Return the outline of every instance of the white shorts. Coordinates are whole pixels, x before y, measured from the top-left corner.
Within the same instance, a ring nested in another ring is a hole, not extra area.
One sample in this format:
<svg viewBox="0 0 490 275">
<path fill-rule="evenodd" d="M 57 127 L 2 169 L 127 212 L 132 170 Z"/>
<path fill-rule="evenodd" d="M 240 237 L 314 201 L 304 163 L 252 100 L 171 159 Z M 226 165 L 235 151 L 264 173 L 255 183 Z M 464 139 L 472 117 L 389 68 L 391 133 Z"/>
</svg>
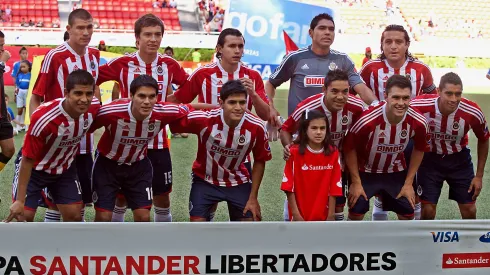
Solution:
<svg viewBox="0 0 490 275">
<path fill-rule="evenodd" d="M 16 99 L 17 108 L 21 108 L 26 107 L 26 103 L 28 91 L 27 89 L 19 89 Z"/>
</svg>

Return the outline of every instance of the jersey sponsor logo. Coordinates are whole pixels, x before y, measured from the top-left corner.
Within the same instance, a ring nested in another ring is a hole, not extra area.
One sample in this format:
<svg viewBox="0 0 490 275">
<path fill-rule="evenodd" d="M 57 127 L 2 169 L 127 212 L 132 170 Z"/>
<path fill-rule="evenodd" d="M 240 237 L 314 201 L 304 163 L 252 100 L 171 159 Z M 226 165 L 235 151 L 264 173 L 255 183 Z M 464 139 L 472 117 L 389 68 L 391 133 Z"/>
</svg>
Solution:
<svg viewBox="0 0 490 275">
<path fill-rule="evenodd" d="M 451 242 L 459 242 L 459 237 L 458 232 L 431 232 L 433 238 L 433 242 L 435 243 L 438 242 L 446 242 L 444 243 Z"/>
<path fill-rule="evenodd" d="M 378 135 L 378 138 L 386 138 L 386 134 L 384 132 L 380 132 Z"/>
<path fill-rule="evenodd" d="M 122 127 L 123 130 L 128 131 L 130 130 L 130 128 L 127 124 L 123 124 L 125 125 Z"/>
<path fill-rule="evenodd" d="M 236 141 L 238 145 L 242 146 L 246 144 L 247 142 L 246 138 L 244 134 L 241 134 L 237 139 Z"/>
<path fill-rule="evenodd" d="M 489 243 L 490 243 L 490 232 L 486 232 L 488 233 L 484 234 L 479 238 L 480 242 Z"/>
<path fill-rule="evenodd" d="M 143 145 L 147 143 L 149 142 L 147 141 L 153 137 L 144 138 L 130 137 L 123 137 L 120 139 L 120 143 L 122 144 L 129 145 Z"/>
<path fill-rule="evenodd" d="M 337 187 L 343 188 L 341 187 L 343 187 L 341 179 L 340 181 L 336 183 Z"/>
<path fill-rule="evenodd" d="M 380 153 L 394 154 L 403 152 L 405 148 L 405 145 L 403 144 L 380 144 L 376 146 L 376 151 Z"/>
<path fill-rule="evenodd" d="M 162 94 L 166 94 L 164 90 L 165 84 L 164 86 L 165 82 L 166 81 L 157 81 L 158 87 L 158 92 Z"/>
<path fill-rule="evenodd" d="M 408 131 L 405 129 L 404 129 L 399 133 L 401 134 L 399 134 L 401 138 L 406 138 L 408 134 Z"/>
<path fill-rule="evenodd" d="M 306 163 L 302 166 L 302 170 L 306 171 L 308 170 L 315 171 L 332 170 L 333 168 L 333 166 L 329 164 L 327 165 L 307 165 Z"/>
<path fill-rule="evenodd" d="M 324 76 L 308 75 L 304 77 L 304 87 L 322 87 L 324 84 Z"/>
<path fill-rule="evenodd" d="M 431 137 L 436 140 L 449 141 L 456 141 L 458 137 L 457 135 L 453 135 L 445 133 L 440 132 L 436 132 L 431 134 Z"/>
<path fill-rule="evenodd" d="M 141 71 L 139 67 L 136 67 L 133 72 L 136 74 L 141 74 Z"/>
<path fill-rule="evenodd" d="M 332 61 L 329 65 L 329 69 L 332 70 L 334 70 L 338 68 L 338 66 L 333 62 Z"/>
<path fill-rule="evenodd" d="M 216 141 L 221 141 L 222 139 L 222 137 L 221 132 L 217 132 L 219 133 L 215 134 L 214 139 Z"/>
<path fill-rule="evenodd" d="M 382 79 L 383 81 L 387 81 L 389 79 L 388 75 L 385 75 Z"/>
<path fill-rule="evenodd" d="M 428 123 L 429 127 L 435 127 L 436 126 L 436 122 L 434 120 L 430 120 Z"/>
<path fill-rule="evenodd" d="M 332 132 L 331 131 L 330 136 L 332 140 L 341 140 L 344 136 L 344 132 L 340 131 L 342 132 Z"/>
<path fill-rule="evenodd" d="M 240 151 L 235 149 L 227 148 L 214 144 L 211 147 L 210 151 L 221 155 L 227 157 L 236 157 L 240 155 Z"/>
<path fill-rule="evenodd" d="M 490 267 L 490 253 L 452 253 L 450 254 L 443 254 L 442 261 L 442 269 L 467 268 L 475 268 Z"/>
<path fill-rule="evenodd" d="M 458 122 L 455 121 L 452 126 L 453 130 L 459 130 L 460 126 Z"/>
<path fill-rule="evenodd" d="M 60 147 L 71 147 L 78 144 L 81 140 L 83 137 L 84 136 L 80 136 L 78 137 L 77 137 L 70 139 L 60 141 L 59 146 Z"/>
<path fill-rule="evenodd" d="M 216 85 L 219 87 L 221 87 L 223 85 L 223 81 L 220 79 L 219 79 Z"/>
<path fill-rule="evenodd" d="M 65 129 L 64 133 L 62 134 L 65 135 L 70 135 L 71 133 L 69 129 Z"/>
<path fill-rule="evenodd" d="M 306 70 L 310 69 L 309 68 L 307 64 L 304 64 L 301 68 L 301 69 Z"/>
<path fill-rule="evenodd" d="M 284 174 L 283 175 L 282 182 L 287 182 L 288 180 L 287 176 Z"/>
</svg>

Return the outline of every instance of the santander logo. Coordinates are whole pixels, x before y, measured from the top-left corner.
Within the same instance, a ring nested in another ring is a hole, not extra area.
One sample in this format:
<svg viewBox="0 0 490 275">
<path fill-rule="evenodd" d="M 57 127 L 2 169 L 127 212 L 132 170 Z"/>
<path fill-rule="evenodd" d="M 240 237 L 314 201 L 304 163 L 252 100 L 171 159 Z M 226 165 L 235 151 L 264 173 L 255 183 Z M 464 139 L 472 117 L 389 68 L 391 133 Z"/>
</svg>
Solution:
<svg viewBox="0 0 490 275">
<path fill-rule="evenodd" d="M 490 267 L 490 253 L 455 253 L 451 254 L 443 254 L 442 265 L 442 269 L 466 268 L 479 268 Z"/>
</svg>

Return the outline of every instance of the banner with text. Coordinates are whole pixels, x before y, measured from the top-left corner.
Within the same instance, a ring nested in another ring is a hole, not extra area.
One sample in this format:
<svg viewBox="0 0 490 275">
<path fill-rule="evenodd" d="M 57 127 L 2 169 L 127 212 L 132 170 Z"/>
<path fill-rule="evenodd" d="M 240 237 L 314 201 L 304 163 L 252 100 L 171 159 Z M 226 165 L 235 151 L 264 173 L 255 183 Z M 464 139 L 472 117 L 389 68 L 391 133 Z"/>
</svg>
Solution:
<svg viewBox="0 0 490 275">
<path fill-rule="evenodd" d="M 5 70 L 4 75 L 4 86 L 14 86 L 15 82 L 14 78 L 11 76 L 13 68 L 15 62 L 20 61 L 20 57 L 19 52 L 22 47 L 18 46 L 5 46 L 4 49 L 10 52 L 11 56 L 9 60 L 7 61 Z M 28 60 L 33 63 L 35 56 L 44 56 L 51 48 L 30 47 L 26 47 L 28 51 Z"/>
<path fill-rule="evenodd" d="M 490 220 L 464 221 L 452 221 L 359 222 L 265 223 L 209 223 L 205 224 L 183 223 L 86 223 L 78 224 L 70 223 L 52 224 L 48 223 L 28 224 L 24 223 L 0 224 L 0 274 L 9 274 L 183 274 L 305 274 L 309 273 L 328 274 L 336 273 L 349 274 L 490 274 Z"/>
<path fill-rule="evenodd" d="M 312 43 L 309 35 L 310 21 L 317 15 L 321 13 L 327 13 L 335 17 L 334 10 L 329 8 L 286 0 L 271 0 L 267 1 L 259 0 L 250 0 L 246 1 L 238 0 L 229 0 L 230 6 L 226 11 L 224 25 L 225 28 L 231 27 L 239 29 L 243 33 L 245 40 L 245 53 L 242 61 L 253 64 L 279 64 L 286 52 L 283 34 L 284 29 L 300 49 Z"/>
</svg>

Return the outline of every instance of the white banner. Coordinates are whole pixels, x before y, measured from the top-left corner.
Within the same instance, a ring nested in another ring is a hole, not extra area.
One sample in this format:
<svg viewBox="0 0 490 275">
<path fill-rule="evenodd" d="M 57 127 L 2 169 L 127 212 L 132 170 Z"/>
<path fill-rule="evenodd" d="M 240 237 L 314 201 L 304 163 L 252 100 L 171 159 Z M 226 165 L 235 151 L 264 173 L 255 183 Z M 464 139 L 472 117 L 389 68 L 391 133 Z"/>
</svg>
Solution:
<svg viewBox="0 0 490 275">
<path fill-rule="evenodd" d="M 216 274 L 331 274 L 335 273 L 350 274 L 418 274 L 422 275 L 453 274 L 490 274 L 490 220 L 466 221 L 452 221 L 361 222 L 295 223 L 174 223 L 170 224 L 158 223 L 120 223 L 105 224 L 93 223 L 77 224 L 49 223 L 27 224 L 20 223 L 0 224 L 0 274 Z"/>
</svg>

